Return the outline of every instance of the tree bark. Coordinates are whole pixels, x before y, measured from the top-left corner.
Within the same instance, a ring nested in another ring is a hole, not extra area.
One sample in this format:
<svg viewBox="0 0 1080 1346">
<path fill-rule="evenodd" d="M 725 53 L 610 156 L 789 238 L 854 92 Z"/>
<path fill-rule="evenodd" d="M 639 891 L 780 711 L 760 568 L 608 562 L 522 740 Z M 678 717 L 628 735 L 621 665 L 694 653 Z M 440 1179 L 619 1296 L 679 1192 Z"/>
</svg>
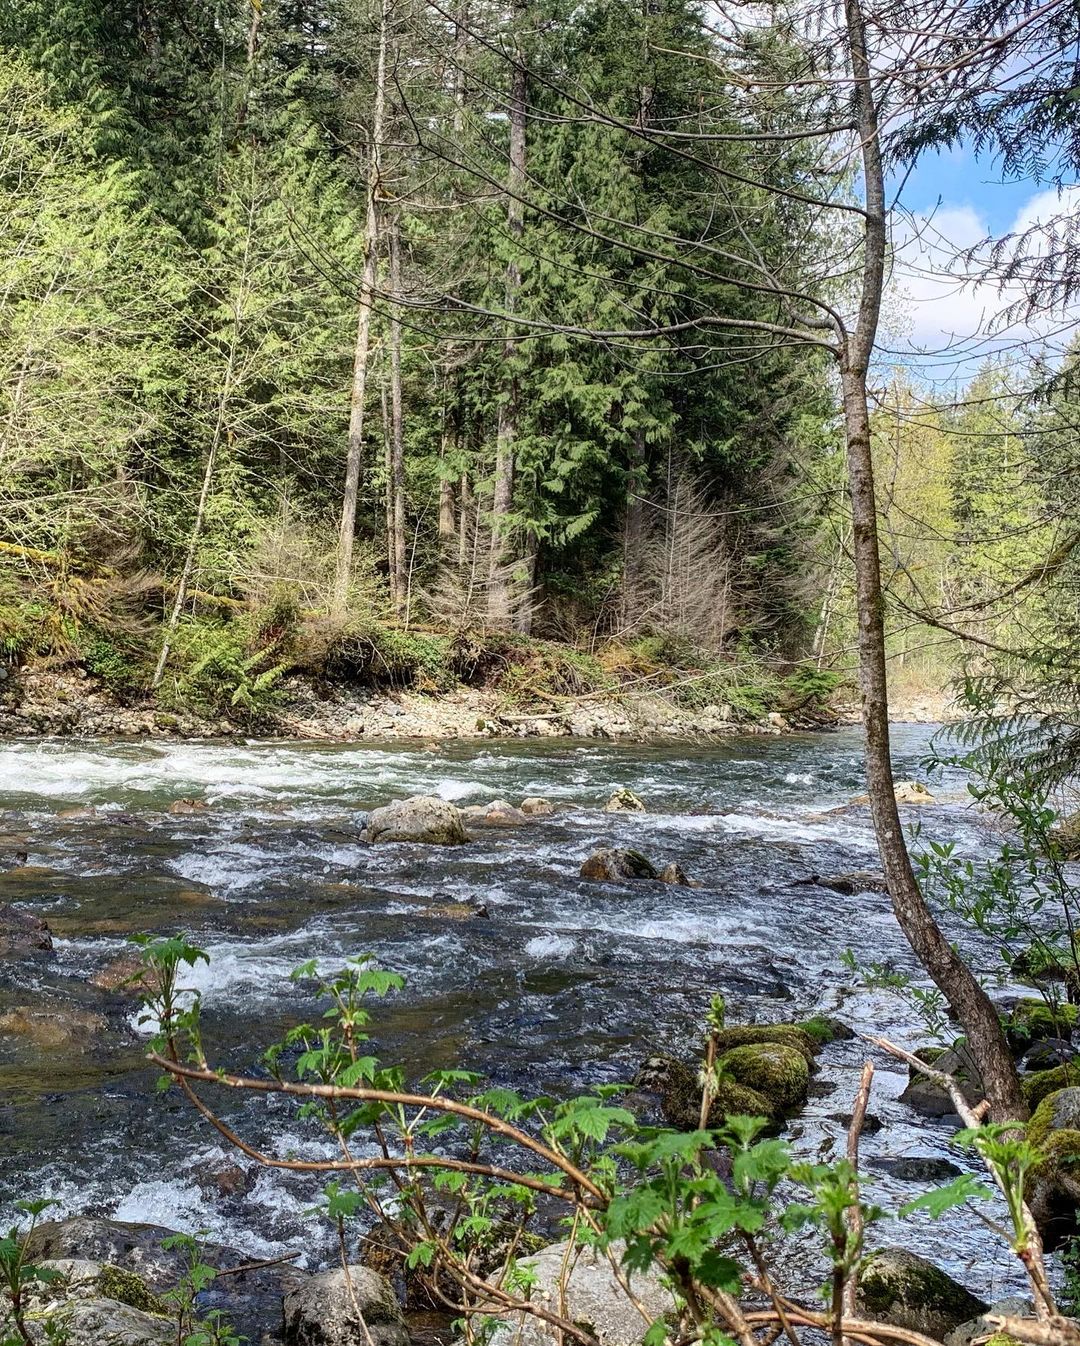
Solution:
<svg viewBox="0 0 1080 1346">
<path fill-rule="evenodd" d="M 515 343 L 508 337 L 503 349 L 505 376 L 503 395 L 498 412 L 495 469 L 491 513 L 491 539 L 488 596 L 488 619 L 491 626 L 506 627 L 510 622 L 513 608 L 512 573 L 514 550 L 508 527 L 508 517 L 512 511 L 519 407 L 519 381 L 514 367 Z M 526 185 L 526 124 L 527 72 L 518 40 L 512 74 L 509 107 L 509 154 L 507 224 L 511 253 L 506 267 L 504 304 L 507 314 L 515 313 L 521 281 L 520 269 L 514 251 L 523 231 L 523 207 L 521 199 Z M 524 3 L 515 2 L 515 18 L 524 10 Z"/>
<path fill-rule="evenodd" d="M 883 601 L 867 389 L 868 368 L 875 342 L 884 282 L 887 245 L 885 191 L 877 112 L 860 0 L 845 0 L 845 15 L 866 197 L 863 273 L 860 306 L 854 330 L 846 335 L 840 360 L 856 582 L 859 663 L 868 792 L 880 856 L 896 918 L 915 953 L 960 1020 L 979 1071 L 992 1118 L 999 1121 L 1026 1117 L 1017 1075 L 997 1013 L 982 987 L 941 931 L 916 882 L 897 810 L 891 760 Z"/>
<path fill-rule="evenodd" d="M 646 537 L 644 492 L 645 488 L 645 438 L 643 429 L 637 428 L 633 432 L 629 454 L 628 479 L 623 525 L 623 572 L 620 597 L 619 624 L 621 632 L 630 632 L 642 618 L 643 595 L 642 591 L 645 562 L 645 547 Z"/>
<path fill-rule="evenodd" d="M 393 299 L 390 328 L 391 386 L 391 428 L 388 483 L 389 562 L 392 580 L 391 585 L 396 615 L 403 618 L 407 599 L 405 520 L 405 475 L 403 427 L 402 370 L 402 328 L 398 301 L 401 293 L 400 235 L 396 218 L 389 228 L 390 280 Z"/>
<path fill-rule="evenodd" d="M 364 414 L 370 359 L 372 309 L 376 279 L 379 233 L 379 201 L 381 190 L 381 148 L 384 132 L 386 97 L 386 77 L 389 0 L 381 0 L 376 81 L 369 159 L 364 257 L 360 290 L 360 306 L 353 366 L 345 478 L 335 570 L 332 610 L 339 619 L 346 614 L 363 457 Z"/>
</svg>

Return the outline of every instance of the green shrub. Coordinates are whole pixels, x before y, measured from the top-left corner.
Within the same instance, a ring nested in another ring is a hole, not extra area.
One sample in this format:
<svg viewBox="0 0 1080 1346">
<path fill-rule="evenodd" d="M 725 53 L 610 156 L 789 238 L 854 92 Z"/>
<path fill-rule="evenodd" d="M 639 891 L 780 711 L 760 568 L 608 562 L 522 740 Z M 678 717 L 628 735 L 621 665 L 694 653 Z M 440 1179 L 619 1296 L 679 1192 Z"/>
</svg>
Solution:
<svg viewBox="0 0 1080 1346">
<path fill-rule="evenodd" d="M 277 684 L 291 665 L 278 640 L 259 644 L 256 621 L 215 620 L 193 617 L 179 623 L 173 643 L 174 658 L 180 667 L 176 677 L 159 688 L 159 699 L 166 705 L 204 715 L 223 715 L 249 725 L 271 718 L 281 699 Z"/>
</svg>

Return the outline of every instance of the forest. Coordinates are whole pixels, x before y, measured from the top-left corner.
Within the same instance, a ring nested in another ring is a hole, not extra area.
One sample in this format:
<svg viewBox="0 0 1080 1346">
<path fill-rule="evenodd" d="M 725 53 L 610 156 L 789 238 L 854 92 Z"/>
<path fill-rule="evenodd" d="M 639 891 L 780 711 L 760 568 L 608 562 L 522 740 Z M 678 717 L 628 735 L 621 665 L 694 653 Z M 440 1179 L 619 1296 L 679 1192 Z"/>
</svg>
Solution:
<svg viewBox="0 0 1080 1346">
<path fill-rule="evenodd" d="M 0 1216 L 0 1346 L 1075 1346 L 1080 1346 L 1080 217 L 1080 13 L 1075 0 L 503 0 L 0 0 Z M 970 205 L 990 186 L 1015 193 L 1011 216 Z"/>
<path fill-rule="evenodd" d="M 690 682 L 685 698 L 733 703 L 736 719 L 824 698 L 854 670 L 854 571 L 838 374 L 827 328 L 858 303 L 857 174 L 837 145 L 846 111 L 825 75 L 828 39 L 779 9 L 722 44 L 696 3 L 462 5 L 452 12 L 418 0 L 196 3 L 21 0 L 2 9 L 2 328 L 0 332 L 0 645 L 9 664 L 78 665 L 116 696 L 252 720 L 269 712 L 288 671 L 437 690 L 508 667 L 511 693 L 588 691 L 644 678 Z M 1048 343 L 969 336 L 968 384 L 944 393 L 882 351 L 875 355 L 871 410 L 890 659 L 896 687 L 939 688 L 972 657 L 1042 659 L 1048 636 L 1075 629 L 1075 400 L 1067 338 Z M 1070 286 L 1067 263 L 1047 245 L 1020 238 L 984 274 L 1026 267 L 1046 313 Z M 955 108 L 904 116 L 901 102 L 894 162 L 957 133 Z M 1012 172 L 1054 178 L 1058 126 L 1045 126 L 1043 150 L 1013 150 Z"/>
</svg>

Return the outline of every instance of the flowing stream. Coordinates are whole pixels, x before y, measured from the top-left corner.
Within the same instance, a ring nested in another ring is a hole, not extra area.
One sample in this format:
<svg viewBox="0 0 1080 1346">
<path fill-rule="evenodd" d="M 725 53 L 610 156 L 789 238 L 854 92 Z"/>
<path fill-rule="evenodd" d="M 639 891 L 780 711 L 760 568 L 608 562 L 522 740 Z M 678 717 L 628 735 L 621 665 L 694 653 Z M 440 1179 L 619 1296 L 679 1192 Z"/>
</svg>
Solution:
<svg viewBox="0 0 1080 1346">
<path fill-rule="evenodd" d="M 317 1012 L 308 987 L 288 981 L 290 969 L 313 957 L 329 969 L 366 950 L 408 978 L 405 994 L 378 1007 L 374 1034 L 381 1059 L 402 1062 L 412 1080 L 434 1067 L 464 1065 L 518 1089 L 565 1092 L 629 1077 L 652 1050 L 693 1054 L 710 995 L 723 991 L 732 1023 L 834 1013 L 857 1030 L 888 1032 L 913 1047 L 925 1038 L 896 997 L 853 988 L 841 952 L 915 969 L 884 894 L 847 897 L 796 880 L 878 865 L 867 809 L 843 806 L 864 789 L 858 731 L 837 734 L 735 739 L 702 750 L 545 741 L 404 746 L 33 742 L 0 744 L 0 851 L 27 850 L 28 865 L 0 877 L 0 901 L 21 903 L 50 922 L 58 956 L 0 963 L 0 1011 L 45 1005 L 102 1016 L 108 1026 L 46 1050 L 20 1034 L 0 1034 L 0 1194 L 56 1198 L 60 1213 L 88 1212 L 200 1231 L 264 1257 L 303 1247 L 309 1265 L 332 1253 L 309 1210 L 315 1188 L 307 1179 L 259 1169 L 225 1192 L 212 1171 L 235 1158 L 175 1095 L 156 1094 L 133 999 L 93 989 L 89 980 L 137 931 L 186 932 L 212 956 L 189 980 L 202 990 L 209 1055 L 234 1069 L 253 1068 L 263 1048 L 288 1026 Z M 358 835 L 367 808 L 418 792 L 466 803 L 544 795 L 560 812 L 519 829 L 477 832 L 475 843 L 457 849 L 362 845 Z M 950 1124 L 923 1120 L 897 1101 L 907 1072 L 880 1061 L 870 1112 L 885 1125 L 862 1140 L 874 1200 L 892 1209 L 930 1185 L 899 1180 L 881 1164 L 920 1155 L 971 1167 L 972 1160 L 952 1145 Z M 881 1240 L 914 1246 L 989 1297 L 1021 1286 L 1006 1248 L 963 1210 L 932 1224 L 923 1216 L 882 1229 Z M 805 1158 L 838 1158 L 865 1045 L 854 1039 L 826 1048 L 807 1109 L 785 1132 Z M 579 879 L 580 862 L 600 844 L 636 846 L 660 865 L 674 859 L 704 886 L 693 890 L 649 883 L 617 887 Z M 282 1103 L 225 1097 L 224 1112 L 251 1139 L 283 1154 L 319 1155 L 321 1147 Z M 938 805 L 907 810 L 907 820 L 972 852 L 987 844 L 987 821 L 965 803 L 962 778 L 935 778 Z M 932 730 L 896 727 L 896 776 L 922 778 Z M 618 785 L 631 786 L 650 806 L 647 814 L 605 815 L 601 806 Z M 438 908 L 477 897 L 491 919 L 453 919 Z M 169 803 L 187 795 L 208 801 L 206 812 L 174 816 Z M 993 960 L 963 936 L 976 963 Z"/>
</svg>

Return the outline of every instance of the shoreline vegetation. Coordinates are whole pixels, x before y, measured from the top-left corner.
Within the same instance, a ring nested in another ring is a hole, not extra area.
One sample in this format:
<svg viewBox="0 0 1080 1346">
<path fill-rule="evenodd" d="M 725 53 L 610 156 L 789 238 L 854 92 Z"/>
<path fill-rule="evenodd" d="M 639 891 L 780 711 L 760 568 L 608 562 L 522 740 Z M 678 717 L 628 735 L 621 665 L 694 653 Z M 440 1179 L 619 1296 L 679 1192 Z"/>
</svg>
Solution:
<svg viewBox="0 0 1080 1346">
<path fill-rule="evenodd" d="M 589 655 L 567 646 L 520 637 L 455 637 L 386 630 L 369 644 L 351 675 L 281 663 L 272 679 L 260 683 L 265 671 L 234 661 L 188 670 L 154 693 L 85 659 L 62 663 L 48 659 L 0 667 L 0 737 L 260 737 L 334 742 L 366 739 L 573 738 L 701 743 L 737 734 L 779 734 L 795 730 L 820 730 L 860 721 L 854 687 L 830 671 L 796 665 L 783 677 L 754 657 L 719 661 L 644 640 L 630 646 L 612 643 Z M 944 692 L 915 690 L 899 695 L 889 707 L 893 720 L 933 724 L 950 718 L 950 699 Z"/>
</svg>

